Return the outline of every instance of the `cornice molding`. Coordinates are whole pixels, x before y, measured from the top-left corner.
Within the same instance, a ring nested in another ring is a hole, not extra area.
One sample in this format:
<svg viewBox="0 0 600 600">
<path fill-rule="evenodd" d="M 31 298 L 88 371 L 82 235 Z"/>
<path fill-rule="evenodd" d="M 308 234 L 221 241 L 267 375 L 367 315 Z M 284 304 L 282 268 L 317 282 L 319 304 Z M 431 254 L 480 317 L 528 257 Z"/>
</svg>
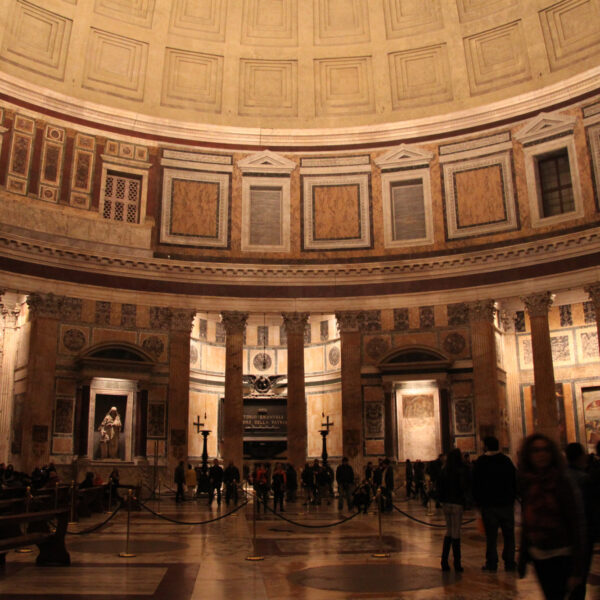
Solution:
<svg viewBox="0 0 600 600">
<path fill-rule="evenodd" d="M 312 146 L 353 146 L 385 144 L 401 139 L 406 140 L 427 137 L 439 137 L 482 126 L 508 120 L 515 120 L 548 107 L 567 102 L 579 96 L 597 91 L 600 74 L 599 66 L 557 83 L 487 105 L 425 118 L 381 124 L 342 128 L 296 129 L 250 128 L 213 125 L 159 118 L 78 99 L 30 83 L 3 72 L 0 82 L 0 93 L 38 108 L 42 112 L 51 112 L 64 116 L 65 121 L 73 120 L 86 121 L 88 126 L 121 130 L 122 135 L 131 136 L 136 134 L 152 138 L 174 140 L 182 144 L 204 143 L 215 146 L 288 148 Z M 22 114 L 35 114 L 35 110 L 19 108 Z"/>
</svg>

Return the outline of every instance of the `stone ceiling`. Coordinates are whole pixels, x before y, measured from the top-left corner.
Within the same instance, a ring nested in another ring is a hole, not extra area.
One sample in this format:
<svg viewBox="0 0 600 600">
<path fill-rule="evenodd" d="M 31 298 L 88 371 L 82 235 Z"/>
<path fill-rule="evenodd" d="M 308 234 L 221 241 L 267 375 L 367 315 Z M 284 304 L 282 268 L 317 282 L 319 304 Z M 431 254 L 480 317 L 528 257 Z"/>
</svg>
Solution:
<svg viewBox="0 0 600 600">
<path fill-rule="evenodd" d="M 55 98 L 73 98 L 84 107 L 103 104 L 115 111 L 132 111 L 146 117 L 209 125 L 276 129 L 337 128 L 388 123 L 424 118 L 506 101 L 584 73 L 600 63 L 600 0 L 309 0 L 0 0 L 0 69 L 5 75 L 0 91 L 7 93 L 8 82 L 23 82 Z"/>
</svg>

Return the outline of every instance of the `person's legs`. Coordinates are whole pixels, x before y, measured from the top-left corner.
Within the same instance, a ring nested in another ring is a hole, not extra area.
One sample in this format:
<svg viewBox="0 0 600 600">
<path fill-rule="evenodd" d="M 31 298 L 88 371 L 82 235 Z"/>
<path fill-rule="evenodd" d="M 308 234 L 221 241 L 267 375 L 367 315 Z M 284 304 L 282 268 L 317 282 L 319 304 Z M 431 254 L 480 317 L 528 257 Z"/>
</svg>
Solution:
<svg viewBox="0 0 600 600">
<path fill-rule="evenodd" d="M 516 569 L 515 554 L 515 536 L 514 513 L 514 508 L 512 504 L 507 506 L 499 507 L 497 511 L 499 522 L 503 537 L 503 545 L 502 558 L 504 562 L 505 569 L 510 571 Z"/>
<path fill-rule="evenodd" d="M 443 545 L 441 559 L 441 567 L 443 571 L 450 571 L 450 567 L 448 561 L 452 540 L 451 534 L 452 528 L 451 522 L 452 518 L 451 513 L 451 505 L 447 504 L 443 504 L 443 512 L 446 524 L 446 534 L 443 541 Z"/>
<path fill-rule="evenodd" d="M 561 556 L 545 560 L 533 560 L 535 571 L 546 600 L 564 600 L 566 594 L 567 582 L 570 573 L 571 565 L 571 557 L 567 556 Z"/>
<path fill-rule="evenodd" d="M 498 557 L 496 545 L 497 545 L 497 534 L 499 523 L 494 507 L 487 507 L 481 509 L 481 514 L 486 537 L 486 562 L 484 566 L 484 570 L 489 570 L 493 571 L 497 569 Z"/>
</svg>

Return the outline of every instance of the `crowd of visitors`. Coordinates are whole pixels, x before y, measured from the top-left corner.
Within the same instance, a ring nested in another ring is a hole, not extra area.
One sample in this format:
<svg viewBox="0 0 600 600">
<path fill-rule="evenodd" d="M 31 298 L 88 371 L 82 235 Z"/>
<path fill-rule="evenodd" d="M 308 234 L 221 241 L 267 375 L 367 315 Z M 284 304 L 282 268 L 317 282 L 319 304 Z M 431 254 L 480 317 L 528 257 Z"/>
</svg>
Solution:
<svg viewBox="0 0 600 600">
<path fill-rule="evenodd" d="M 59 479 L 54 464 L 50 463 L 41 467 L 35 467 L 31 474 L 15 470 L 13 464 L 0 463 L 0 490 L 31 487 L 33 489 L 40 489 L 56 485 Z"/>
</svg>

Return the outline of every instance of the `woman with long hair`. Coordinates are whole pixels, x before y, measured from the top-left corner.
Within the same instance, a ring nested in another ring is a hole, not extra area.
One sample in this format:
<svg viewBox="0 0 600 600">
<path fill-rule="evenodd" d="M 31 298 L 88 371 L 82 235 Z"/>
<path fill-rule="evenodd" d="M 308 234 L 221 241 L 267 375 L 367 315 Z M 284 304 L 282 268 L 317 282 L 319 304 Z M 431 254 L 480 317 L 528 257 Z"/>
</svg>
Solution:
<svg viewBox="0 0 600 600">
<path fill-rule="evenodd" d="M 450 551 L 452 547 L 455 571 L 462 572 L 463 568 L 461 562 L 461 544 L 460 535 L 462 519 L 470 488 L 469 472 L 463 462 L 461 450 L 453 449 L 448 454 L 446 463 L 439 474 L 438 483 L 439 500 L 442 504 L 443 511 L 446 522 L 446 534 L 444 538 L 441 560 L 441 567 L 443 571 L 450 571 L 448 560 Z"/>
<path fill-rule="evenodd" d="M 524 577 L 527 562 L 532 561 L 546 600 L 563 600 L 581 582 L 584 562 L 585 521 L 580 495 L 567 476 L 563 458 L 556 443 L 543 434 L 535 433 L 524 440 L 519 459 L 519 473 L 522 501 L 522 536 L 519 561 L 519 576 Z"/>
</svg>

